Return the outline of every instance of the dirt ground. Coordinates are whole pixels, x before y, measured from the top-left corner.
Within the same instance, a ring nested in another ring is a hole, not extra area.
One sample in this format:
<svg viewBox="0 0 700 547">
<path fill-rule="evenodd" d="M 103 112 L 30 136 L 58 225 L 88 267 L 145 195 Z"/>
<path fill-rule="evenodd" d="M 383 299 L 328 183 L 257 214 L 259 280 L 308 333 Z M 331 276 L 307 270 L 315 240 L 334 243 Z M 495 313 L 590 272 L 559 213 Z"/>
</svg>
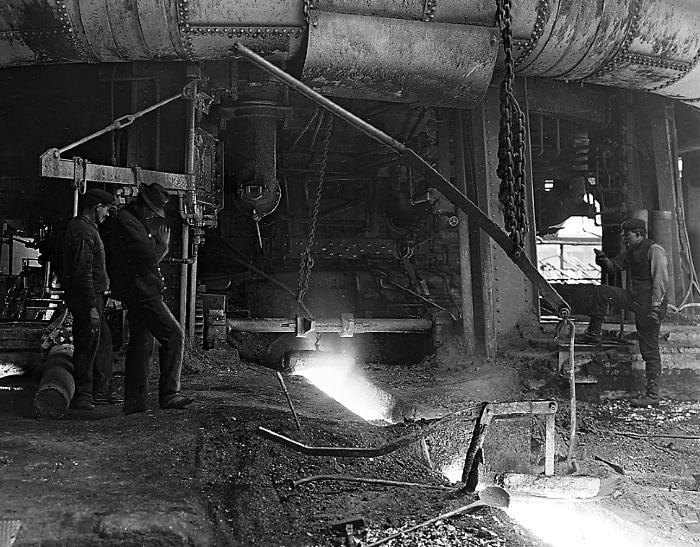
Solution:
<svg viewBox="0 0 700 547">
<path fill-rule="evenodd" d="M 293 487 L 292 481 L 314 475 L 338 475 L 450 486 L 440 467 L 440 454 L 470 425 L 456 420 L 427 437 L 430 461 L 417 443 L 374 459 L 305 455 L 259 435 L 260 425 L 310 446 L 377 447 L 427 426 L 423 419 L 433 419 L 481 402 L 557 398 L 557 472 L 565 474 L 568 431 L 568 403 L 555 384 L 532 386 L 519 375 L 523 365 L 506 360 L 462 359 L 458 347 L 447 347 L 434 358 L 409 366 L 363 363 L 359 368 L 372 383 L 403 400 L 389 415 L 409 420 L 382 426 L 362 420 L 299 376 L 286 378 L 303 429 L 299 433 L 273 370 L 240 361 L 234 349 L 190 352 L 182 387 L 196 396 L 197 402 L 187 411 L 160 411 L 153 393 L 149 412 L 123 417 L 120 407 L 98 407 L 94 412 L 73 412 L 59 421 L 37 420 L 32 411 L 34 384 L 30 376 L 10 376 L 0 379 L 0 526 L 16 520 L 22 523 L 15 545 L 51 546 L 126 545 L 342 545 L 343 537 L 332 531 L 333 523 L 360 516 L 366 525 L 356 536 L 363 546 L 404 528 L 474 501 L 475 495 L 446 490 L 334 481 L 313 482 Z M 700 446 L 697 440 L 633 436 L 666 434 L 700 436 L 700 404 L 689 402 L 633 411 L 626 402 L 579 403 L 578 473 L 601 477 L 606 487 L 595 500 L 573 503 L 575 513 L 593 507 L 616 519 L 617 527 L 639 538 L 629 545 L 686 545 L 700 542 L 700 493 L 693 475 L 700 472 Z M 536 536 L 511 514 L 499 509 L 484 508 L 440 522 L 386 544 L 396 546 L 426 545 L 505 546 L 578 545 L 574 539 L 563 543 Z M 528 437 L 512 438 L 496 429 L 485 454 L 487 462 L 501 449 L 534 445 Z M 524 504 L 542 516 L 561 507 L 541 506 L 535 501 Z M 622 475 L 596 456 L 623 467 Z M 531 453 L 526 456 L 536 470 L 540 462 Z"/>
</svg>

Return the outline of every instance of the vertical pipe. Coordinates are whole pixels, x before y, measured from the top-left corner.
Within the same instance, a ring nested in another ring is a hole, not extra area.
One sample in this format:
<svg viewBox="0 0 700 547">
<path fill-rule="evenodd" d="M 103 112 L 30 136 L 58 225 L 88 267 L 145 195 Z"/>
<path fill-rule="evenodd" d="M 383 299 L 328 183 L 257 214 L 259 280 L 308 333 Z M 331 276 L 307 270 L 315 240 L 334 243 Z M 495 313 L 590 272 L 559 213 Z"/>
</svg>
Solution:
<svg viewBox="0 0 700 547">
<path fill-rule="evenodd" d="M 188 323 L 188 335 L 191 340 L 193 340 L 195 335 L 196 317 L 196 302 L 197 282 L 198 260 L 198 249 L 197 234 L 193 233 L 192 251 L 191 256 L 192 262 L 189 275 L 189 300 Z"/>
<path fill-rule="evenodd" d="M 189 225 L 185 215 L 184 204 L 184 196 L 179 196 L 182 220 L 182 236 L 181 241 L 183 262 L 180 268 L 180 280 L 179 303 L 179 320 L 181 328 L 185 329 L 187 314 L 187 298 L 188 276 L 188 266 L 185 260 L 189 258 Z"/>
<path fill-rule="evenodd" d="M 188 278 L 187 273 L 187 264 L 183 265 L 184 275 L 181 276 L 181 295 L 185 303 L 187 331 L 190 338 L 194 337 L 195 317 L 196 283 L 197 263 L 197 250 L 193 245 L 193 251 L 191 256 L 193 260 L 189 273 L 189 288 L 190 298 L 189 307 L 187 307 Z M 195 99 L 188 99 L 187 104 L 187 132 L 185 164 L 185 174 L 194 174 L 195 168 L 196 113 Z M 184 247 L 186 233 L 187 237 L 187 243 L 189 243 L 189 220 L 185 218 L 186 223 L 183 227 L 183 258 L 189 257 L 189 249 Z M 193 185 L 187 191 L 191 204 L 195 208 L 195 189 Z M 197 80 L 195 79 L 193 94 L 197 94 Z M 185 321 L 180 325 L 185 329 Z M 181 301 L 181 313 L 184 305 Z"/>
<path fill-rule="evenodd" d="M 681 271 L 680 258 L 680 244 L 678 236 L 676 210 L 679 196 L 676 195 L 676 186 L 675 181 L 678 157 L 674 147 L 675 133 L 675 125 L 672 111 L 666 108 L 665 100 L 652 105 L 652 138 L 656 177 L 658 201 L 658 207 L 661 212 L 666 211 L 670 216 L 669 240 L 664 243 L 659 242 L 665 249 L 668 255 L 668 271 L 669 275 L 668 302 L 672 305 L 676 304 L 675 282 L 676 275 L 680 276 Z M 657 216 L 657 221 L 662 221 L 666 215 Z M 652 212 L 652 224 L 654 221 L 654 216 L 656 212 Z M 657 234 L 653 236 L 658 239 Z"/>
<path fill-rule="evenodd" d="M 470 247 L 468 217 L 464 211 L 458 210 L 459 225 L 459 244 L 462 308 L 462 317 L 464 350 L 467 355 L 473 354 L 475 349 L 474 314 L 473 297 L 473 286 L 471 272 L 471 251 Z M 455 182 L 457 186 L 464 194 L 468 195 L 465 157 L 466 153 L 462 112 L 458 110 L 453 112 L 453 132 L 455 144 Z"/>
</svg>

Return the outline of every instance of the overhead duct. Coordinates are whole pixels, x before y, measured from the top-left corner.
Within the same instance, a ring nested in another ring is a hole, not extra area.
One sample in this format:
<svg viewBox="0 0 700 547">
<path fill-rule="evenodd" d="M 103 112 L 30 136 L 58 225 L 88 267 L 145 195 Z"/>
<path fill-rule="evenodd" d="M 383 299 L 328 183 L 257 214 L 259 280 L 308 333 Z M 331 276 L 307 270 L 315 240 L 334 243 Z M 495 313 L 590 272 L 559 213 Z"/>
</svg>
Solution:
<svg viewBox="0 0 700 547">
<path fill-rule="evenodd" d="M 420 101 L 428 104 L 466 106 L 479 99 L 491 77 L 498 44 L 494 3 L 490 0 L 368 0 L 356 3 L 350 0 L 236 0 L 6 0 L 0 3 L 0 67 L 53 63 L 182 60 L 220 60 L 234 58 L 233 43 L 238 41 L 276 62 L 303 57 L 303 45 L 309 40 L 303 78 L 321 92 L 397 101 Z M 700 106 L 700 3 L 687 0 L 522 0 L 512 5 L 516 68 L 524 75 L 583 82 L 656 93 Z"/>
<path fill-rule="evenodd" d="M 471 107 L 482 100 L 492 76 L 497 54 L 498 38 L 496 28 L 417 21 L 319 11 L 313 15 L 314 20 L 309 32 L 309 42 L 302 80 L 315 90 L 327 95 L 401 102 L 418 102 L 463 108 Z"/>
</svg>

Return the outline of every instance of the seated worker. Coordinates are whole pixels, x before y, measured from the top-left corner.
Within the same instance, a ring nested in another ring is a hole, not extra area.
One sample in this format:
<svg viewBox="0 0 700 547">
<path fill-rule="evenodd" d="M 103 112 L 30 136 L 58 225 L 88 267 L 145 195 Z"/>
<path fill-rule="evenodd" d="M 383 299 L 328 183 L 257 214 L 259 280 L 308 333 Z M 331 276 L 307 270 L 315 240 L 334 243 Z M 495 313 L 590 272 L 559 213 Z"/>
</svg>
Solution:
<svg viewBox="0 0 700 547">
<path fill-rule="evenodd" d="M 631 277 L 629 290 L 606 285 L 596 286 L 593 295 L 593 307 L 588 327 L 583 337 L 583 342 L 598 344 L 602 342 L 602 325 L 608 304 L 617 309 L 626 309 L 634 312 L 640 351 L 645 362 L 646 376 L 646 394 L 630 401 L 633 407 L 655 406 L 659 405 L 660 391 L 661 359 L 659 349 L 659 338 L 660 324 L 667 311 L 667 293 L 668 275 L 666 251 L 659 245 L 648 239 L 645 221 L 638 219 L 627 219 L 621 225 L 623 238 L 626 248 L 611 260 L 604 253 L 596 249 L 596 262 L 604 272 L 610 273 L 630 269 Z"/>
</svg>

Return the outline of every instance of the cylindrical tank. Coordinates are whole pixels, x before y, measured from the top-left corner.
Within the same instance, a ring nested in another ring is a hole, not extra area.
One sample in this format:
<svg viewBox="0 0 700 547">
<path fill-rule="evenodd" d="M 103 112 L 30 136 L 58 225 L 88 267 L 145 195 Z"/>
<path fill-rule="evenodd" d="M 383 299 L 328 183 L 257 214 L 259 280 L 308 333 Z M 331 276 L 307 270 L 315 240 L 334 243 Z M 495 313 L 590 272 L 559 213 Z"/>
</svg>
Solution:
<svg viewBox="0 0 700 547">
<path fill-rule="evenodd" d="M 38 389 L 34 401 L 34 408 L 38 417 L 48 419 L 57 419 L 63 417 L 67 411 L 75 390 L 75 384 L 72 374 L 73 364 L 72 360 L 74 347 L 70 344 L 63 344 L 52 347 L 42 368 Z"/>
<path fill-rule="evenodd" d="M 649 228 L 649 232 L 650 238 L 663 247 L 669 256 L 671 255 L 673 238 L 673 216 L 671 211 L 659 210 L 651 211 L 651 220 Z M 672 260 L 668 260 L 668 284 L 667 291 L 669 304 L 675 305 L 675 274 Z"/>
</svg>

